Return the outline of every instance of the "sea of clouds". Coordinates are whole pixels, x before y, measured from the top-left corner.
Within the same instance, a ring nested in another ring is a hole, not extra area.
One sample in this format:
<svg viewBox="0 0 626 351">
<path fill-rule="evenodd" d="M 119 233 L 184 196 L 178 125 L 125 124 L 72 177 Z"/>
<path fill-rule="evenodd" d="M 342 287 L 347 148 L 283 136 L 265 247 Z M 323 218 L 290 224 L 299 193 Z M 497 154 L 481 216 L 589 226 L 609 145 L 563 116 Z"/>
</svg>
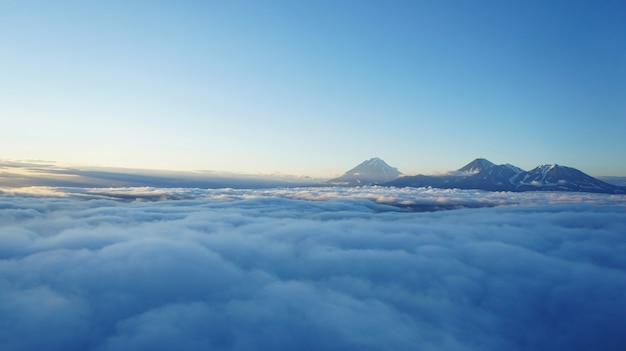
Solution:
<svg viewBox="0 0 626 351">
<path fill-rule="evenodd" d="M 479 191 L 368 187 L 362 188 L 220 189 L 109 188 L 95 189 L 36 187 L 0 191 L 0 349 L 5 350 L 493 350 L 624 350 L 626 339 L 626 196 L 577 193 L 491 193 Z"/>
</svg>

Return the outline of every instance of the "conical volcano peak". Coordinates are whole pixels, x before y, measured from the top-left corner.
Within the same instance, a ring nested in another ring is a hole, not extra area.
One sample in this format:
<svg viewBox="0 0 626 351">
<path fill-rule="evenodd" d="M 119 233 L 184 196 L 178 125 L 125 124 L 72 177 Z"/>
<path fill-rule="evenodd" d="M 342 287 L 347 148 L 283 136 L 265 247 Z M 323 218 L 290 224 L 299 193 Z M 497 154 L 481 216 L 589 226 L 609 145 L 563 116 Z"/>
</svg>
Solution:
<svg viewBox="0 0 626 351">
<path fill-rule="evenodd" d="M 330 180 L 329 183 L 341 185 L 365 185 L 381 183 L 391 181 L 397 179 L 402 173 L 397 170 L 397 168 L 389 166 L 385 161 L 377 157 L 374 157 L 361 163 L 355 167 L 349 170 L 341 177 Z"/>
<path fill-rule="evenodd" d="M 476 173 L 487 169 L 490 168 L 495 165 L 495 164 L 483 158 L 476 158 L 476 159 L 472 161 L 463 167 L 457 170 L 460 172 L 463 172 Z"/>
<path fill-rule="evenodd" d="M 374 157 L 362 162 L 357 166 L 346 172 L 345 175 L 369 175 L 374 176 L 374 174 L 378 174 L 384 178 L 394 179 L 402 174 L 398 169 L 389 165 L 384 161 L 378 157 Z"/>
<path fill-rule="evenodd" d="M 386 163 L 381 159 L 377 157 L 373 157 L 375 158 L 372 158 L 363 162 L 362 164 L 365 163 L 369 165 L 372 165 L 381 164 L 381 163 L 386 165 Z"/>
<path fill-rule="evenodd" d="M 394 168 L 387 164 L 385 161 L 378 157 L 374 157 L 359 164 L 359 166 L 364 165 L 375 167 L 385 167 Z"/>
</svg>

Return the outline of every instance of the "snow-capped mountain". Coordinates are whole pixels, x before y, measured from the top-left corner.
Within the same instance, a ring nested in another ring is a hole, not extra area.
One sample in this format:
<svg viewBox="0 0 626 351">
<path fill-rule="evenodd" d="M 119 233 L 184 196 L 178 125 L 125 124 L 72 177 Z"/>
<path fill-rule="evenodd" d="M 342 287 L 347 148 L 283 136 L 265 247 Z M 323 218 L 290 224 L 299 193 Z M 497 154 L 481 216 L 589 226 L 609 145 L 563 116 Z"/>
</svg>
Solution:
<svg viewBox="0 0 626 351">
<path fill-rule="evenodd" d="M 518 174 L 513 180 L 517 187 L 517 191 L 531 191 L 535 190 L 550 191 L 577 191 L 590 192 L 613 193 L 626 193 L 625 188 L 609 184 L 588 175 L 574 168 L 563 166 L 556 164 L 545 164 L 537 167 L 530 171 Z"/>
<path fill-rule="evenodd" d="M 348 171 L 343 175 L 337 178 L 332 179 L 326 182 L 326 183 L 331 185 L 354 186 L 378 184 L 393 181 L 403 174 L 395 168 L 390 166 L 380 158 L 376 157 L 365 161 Z"/>
<path fill-rule="evenodd" d="M 477 173 L 481 171 L 485 170 L 493 166 L 495 166 L 495 164 L 483 158 L 476 158 L 476 159 L 472 161 L 458 170 L 458 172 L 462 172 Z"/>
<path fill-rule="evenodd" d="M 471 189 L 478 189 L 492 191 L 573 191 L 620 194 L 626 194 L 626 188 L 606 183 L 590 176 L 574 168 L 562 166 L 556 164 L 539 166 L 528 172 L 510 164 L 496 165 L 485 159 L 476 159 L 457 171 L 447 175 L 439 176 L 430 176 L 422 175 L 401 177 L 396 180 L 383 184 L 384 185 L 403 187 L 425 187 Z"/>
<path fill-rule="evenodd" d="M 448 188 L 473 189 L 479 189 L 495 191 L 509 191 L 514 190 L 514 186 L 511 182 L 512 178 L 524 171 L 517 167 L 509 164 L 497 165 L 483 158 L 477 158 L 463 167 L 454 172 L 443 175 L 429 176 L 425 175 L 409 176 L 401 177 L 395 181 L 389 182 L 383 185 L 398 186 Z"/>
<path fill-rule="evenodd" d="M 510 191 L 515 190 L 515 185 L 513 179 L 519 174 L 524 172 L 523 170 L 515 166 L 509 164 L 497 165 L 493 164 L 492 166 L 487 167 L 476 173 L 470 176 L 459 178 L 456 182 L 457 187 L 465 189 L 479 189 L 493 191 Z"/>
</svg>

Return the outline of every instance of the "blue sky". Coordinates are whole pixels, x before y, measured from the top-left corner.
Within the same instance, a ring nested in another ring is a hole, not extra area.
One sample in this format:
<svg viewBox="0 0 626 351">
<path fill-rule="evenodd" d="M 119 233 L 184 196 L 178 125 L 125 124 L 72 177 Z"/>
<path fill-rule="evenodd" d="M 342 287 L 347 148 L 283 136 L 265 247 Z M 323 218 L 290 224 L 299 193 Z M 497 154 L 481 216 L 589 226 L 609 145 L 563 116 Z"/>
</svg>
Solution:
<svg viewBox="0 0 626 351">
<path fill-rule="evenodd" d="M 345 171 L 365 159 L 377 156 L 408 174 L 456 169 L 478 156 L 528 169 L 545 162 L 573 166 L 593 175 L 626 175 L 626 23 L 626 4 L 621 1 L 253 1 L 111 1 L 91 2 L 5 1 L 0 3 L 0 158 L 54 160 L 65 164 L 187 170 L 200 169 L 330 176 Z"/>
</svg>

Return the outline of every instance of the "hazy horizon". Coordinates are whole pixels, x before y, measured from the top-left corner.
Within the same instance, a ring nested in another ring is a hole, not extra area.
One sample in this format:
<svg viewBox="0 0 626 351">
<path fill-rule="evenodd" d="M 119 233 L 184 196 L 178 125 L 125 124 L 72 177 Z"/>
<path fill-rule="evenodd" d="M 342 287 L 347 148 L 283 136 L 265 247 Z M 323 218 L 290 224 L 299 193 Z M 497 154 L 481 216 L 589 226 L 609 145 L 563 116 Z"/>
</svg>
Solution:
<svg viewBox="0 0 626 351">
<path fill-rule="evenodd" d="M 375 157 L 353 162 L 351 165 L 346 165 L 343 170 L 325 174 L 296 174 L 282 173 L 277 170 L 273 172 L 237 172 L 228 170 L 212 169 L 184 169 L 121 167 L 101 165 L 85 164 L 65 164 L 51 160 L 36 160 L 0 159 L 0 168 L 9 168 L 17 169 L 26 167 L 30 165 L 35 166 L 42 166 L 55 167 L 61 169 L 71 169 L 89 171 L 89 170 L 104 171 L 116 171 L 126 173 L 165 175 L 170 174 L 192 174 L 200 176 L 204 175 L 235 176 L 245 176 L 296 179 L 327 180 L 344 174 L 352 168 Z M 466 164 L 474 160 L 469 160 L 465 163 L 454 168 L 437 170 L 430 172 L 424 172 L 408 173 L 397 167 L 387 162 L 383 159 L 390 166 L 396 168 L 401 172 L 403 176 L 426 175 L 443 175 L 453 173 Z M 607 178 L 617 178 L 621 179 L 626 177 L 612 174 L 591 174 L 575 166 L 556 162 L 548 164 L 556 164 L 578 169 L 581 171 L 594 177 Z M 525 171 L 529 171 L 537 167 L 546 164 L 537 164 L 529 168 L 519 167 Z M 493 162 L 496 164 L 509 164 L 517 166 L 517 164 L 510 162 Z M 490 158 L 480 157 L 491 161 Z"/>
</svg>

